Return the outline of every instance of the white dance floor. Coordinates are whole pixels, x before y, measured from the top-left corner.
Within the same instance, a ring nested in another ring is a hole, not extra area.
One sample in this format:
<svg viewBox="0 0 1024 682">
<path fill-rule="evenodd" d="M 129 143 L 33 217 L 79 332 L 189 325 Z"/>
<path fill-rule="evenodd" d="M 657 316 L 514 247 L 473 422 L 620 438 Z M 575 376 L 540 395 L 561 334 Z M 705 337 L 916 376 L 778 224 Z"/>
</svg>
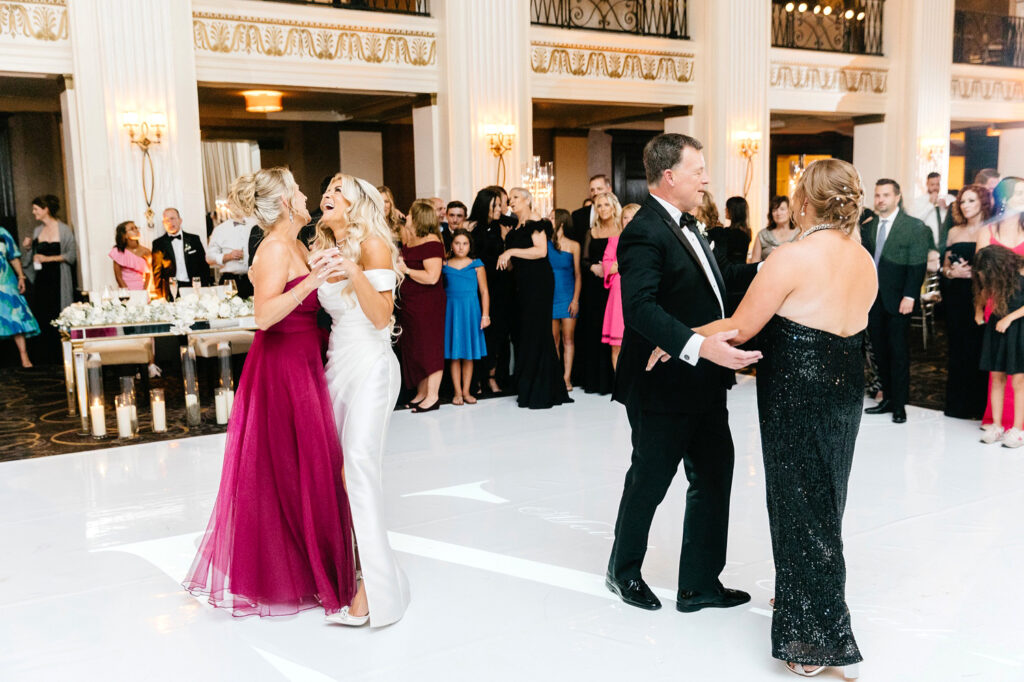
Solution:
<svg viewBox="0 0 1024 682">
<path fill-rule="evenodd" d="M 231 680 L 319 682 L 329 680 L 796 680 L 770 657 L 770 609 L 773 575 L 752 379 L 744 379 L 729 397 L 737 453 L 726 585 L 752 592 L 752 603 L 736 609 L 679 614 L 673 604 L 685 487 L 681 472 L 656 517 L 644 575 L 666 604 L 655 613 L 624 606 L 604 589 L 603 578 L 623 476 L 629 461 L 629 429 L 622 407 L 575 390 L 576 404 L 541 412 L 519 410 L 509 398 L 422 415 L 395 414 L 384 469 L 392 541 L 410 578 L 413 600 L 404 621 L 373 632 L 327 625 L 320 610 L 278 619 L 236 619 L 186 594 L 178 587 L 213 504 L 220 475 L 223 435 L 0 464 L 0 680 Z M 1024 452 L 979 444 L 977 425 L 911 407 L 907 426 L 893 425 L 887 417 L 865 417 L 856 454 L 846 515 L 847 591 L 856 636 L 865 657 L 861 680 L 1024 680 L 1024 530 Z"/>
</svg>

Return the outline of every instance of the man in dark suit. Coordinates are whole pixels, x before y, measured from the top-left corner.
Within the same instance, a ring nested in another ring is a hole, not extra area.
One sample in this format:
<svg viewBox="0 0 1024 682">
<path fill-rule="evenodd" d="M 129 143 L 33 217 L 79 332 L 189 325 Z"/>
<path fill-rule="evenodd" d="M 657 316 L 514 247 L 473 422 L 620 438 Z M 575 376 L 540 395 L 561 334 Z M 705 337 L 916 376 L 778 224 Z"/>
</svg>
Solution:
<svg viewBox="0 0 1024 682">
<path fill-rule="evenodd" d="M 883 401 L 864 411 L 869 414 L 892 413 L 892 421 L 900 424 L 906 421 L 905 407 L 909 399 L 909 372 L 910 358 L 908 340 L 911 314 L 918 299 L 925 275 L 929 250 L 935 249 L 932 233 L 922 221 L 909 215 L 900 209 L 900 187 L 896 181 L 884 178 L 877 181 L 875 188 L 875 216 L 861 226 L 861 242 L 875 260 L 878 274 L 878 294 L 869 314 L 868 332 L 876 356 L 883 393 Z"/>
<path fill-rule="evenodd" d="M 183 230 L 179 211 L 175 208 L 166 208 L 163 213 L 163 223 L 166 234 L 154 240 L 152 245 L 153 277 L 155 291 L 166 299 L 170 299 L 170 280 L 177 280 L 179 288 L 192 286 L 191 278 L 200 277 L 203 287 L 212 285 L 211 271 L 206 261 L 205 249 L 199 236 Z"/>
<path fill-rule="evenodd" d="M 729 344 L 736 331 L 703 337 L 693 329 L 723 318 L 727 286 L 748 287 L 758 266 L 717 264 L 707 242 L 699 232 L 691 212 L 699 206 L 708 179 L 699 140 L 679 134 L 662 134 L 652 139 L 644 149 L 644 164 L 651 194 L 621 235 L 618 248 L 625 329 L 612 398 L 625 405 L 632 432 L 633 453 L 618 513 L 606 585 L 627 604 L 647 609 L 660 609 L 660 603 L 641 576 L 651 522 L 681 462 L 689 482 L 678 580 L 677 609 L 686 612 L 712 607 L 731 607 L 750 601 L 747 593 L 725 588 L 717 578 L 725 565 L 730 495 L 734 456 L 726 405 L 726 392 L 735 382 L 734 371 L 760 359 L 760 353 L 741 350 Z M 666 350 L 670 358 L 646 370 L 655 347 Z"/>
<path fill-rule="evenodd" d="M 599 194 L 612 192 L 611 180 L 604 173 L 592 176 L 589 183 L 589 191 L 591 204 L 573 211 L 571 215 L 572 219 L 571 232 L 567 236 L 582 245 L 587 231 L 590 229 L 594 214 L 593 202 Z"/>
</svg>

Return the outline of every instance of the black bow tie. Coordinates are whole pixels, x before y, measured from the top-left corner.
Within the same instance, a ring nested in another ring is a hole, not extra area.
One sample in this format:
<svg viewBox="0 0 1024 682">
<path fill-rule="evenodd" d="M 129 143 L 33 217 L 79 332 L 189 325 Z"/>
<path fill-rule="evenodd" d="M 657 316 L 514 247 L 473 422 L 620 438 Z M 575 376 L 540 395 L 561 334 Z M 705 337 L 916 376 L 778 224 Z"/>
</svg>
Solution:
<svg viewBox="0 0 1024 682">
<path fill-rule="evenodd" d="M 177 240 L 182 239 L 182 236 L 179 232 L 179 234 L 171 236 L 169 235 L 171 240 Z"/>
<path fill-rule="evenodd" d="M 696 231 L 697 223 L 696 219 L 690 213 L 682 212 L 679 222 L 681 228 L 685 229 L 689 229 L 692 231 Z"/>
<path fill-rule="evenodd" d="M 247 224 L 243 221 L 238 221 L 236 220 L 232 223 L 236 226 L 244 226 Z"/>
</svg>

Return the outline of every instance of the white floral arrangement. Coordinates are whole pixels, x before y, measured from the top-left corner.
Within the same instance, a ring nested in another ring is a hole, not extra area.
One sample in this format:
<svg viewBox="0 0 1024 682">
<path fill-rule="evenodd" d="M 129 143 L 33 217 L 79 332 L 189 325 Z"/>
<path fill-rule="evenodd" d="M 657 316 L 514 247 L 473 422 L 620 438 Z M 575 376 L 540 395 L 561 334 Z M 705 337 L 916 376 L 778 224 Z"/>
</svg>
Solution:
<svg viewBox="0 0 1024 682">
<path fill-rule="evenodd" d="M 200 296 L 190 294 L 183 296 L 173 303 L 158 298 L 145 305 L 113 299 L 92 303 L 74 303 L 63 310 L 58 318 L 52 321 L 52 325 L 65 332 L 74 327 L 155 323 L 170 323 L 172 333 L 187 334 L 197 320 L 229 319 L 253 316 L 253 299 L 242 299 L 235 296 L 221 299 L 211 292 Z"/>
</svg>

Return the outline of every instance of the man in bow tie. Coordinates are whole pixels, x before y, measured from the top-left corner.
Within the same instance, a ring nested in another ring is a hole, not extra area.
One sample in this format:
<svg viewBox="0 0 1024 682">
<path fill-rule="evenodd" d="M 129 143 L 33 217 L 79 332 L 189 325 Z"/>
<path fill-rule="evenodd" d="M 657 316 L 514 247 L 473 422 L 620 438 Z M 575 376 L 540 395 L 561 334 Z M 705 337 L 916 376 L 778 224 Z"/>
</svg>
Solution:
<svg viewBox="0 0 1024 682">
<path fill-rule="evenodd" d="M 731 346 L 736 330 L 703 337 L 693 329 L 724 317 L 728 288 L 745 289 L 755 276 L 757 265 L 734 265 L 717 258 L 698 229 L 693 213 L 700 205 L 708 179 L 700 141 L 681 134 L 662 134 L 652 139 L 644 149 L 644 165 L 650 194 L 620 237 L 617 254 L 621 279 L 625 327 L 612 398 L 624 404 L 632 433 L 633 450 L 618 513 L 605 585 L 626 603 L 644 609 L 657 609 L 662 605 L 640 575 L 653 517 L 681 463 L 688 482 L 676 606 L 682 612 L 737 606 L 750 600 L 748 593 L 724 587 L 718 578 L 725 565 L 734 454 L 726 404 L 726 392 L 735 382 L 734 371 L 760 359 L 760 354 Z M 647 366 L 656 346 L 668 353 L 666 361 Z"/>
<path fill-rule="evenodd" d="M 210 269 L 206 261 L 205 250 L 199 236 L 184 231 L 179 211 L 174 207 L 163 210 L 163 223 L 166 234 L 154 240 L 152 247 L 153 269 L 153 281 L 157 294 L 167 299 L 171 298 L 171 279 L 175 280 L 180 288 L 192 286 L 191 277 L 200 277 L 203 286 L 210 286 L 212 282 Z"/>
<path fill-rule="evenodd" d="M 239 298 L 247 298 L 253 295 L 253 287 L 248 277 L 249 257 L 249 235 L 258 222 L 253 218 L 240 219 L 232 218 L 216 226 L 210 237 L 206 259 L 207 264 L 221 266 L 221 282 L 235 280 Z"/>
</svg>

